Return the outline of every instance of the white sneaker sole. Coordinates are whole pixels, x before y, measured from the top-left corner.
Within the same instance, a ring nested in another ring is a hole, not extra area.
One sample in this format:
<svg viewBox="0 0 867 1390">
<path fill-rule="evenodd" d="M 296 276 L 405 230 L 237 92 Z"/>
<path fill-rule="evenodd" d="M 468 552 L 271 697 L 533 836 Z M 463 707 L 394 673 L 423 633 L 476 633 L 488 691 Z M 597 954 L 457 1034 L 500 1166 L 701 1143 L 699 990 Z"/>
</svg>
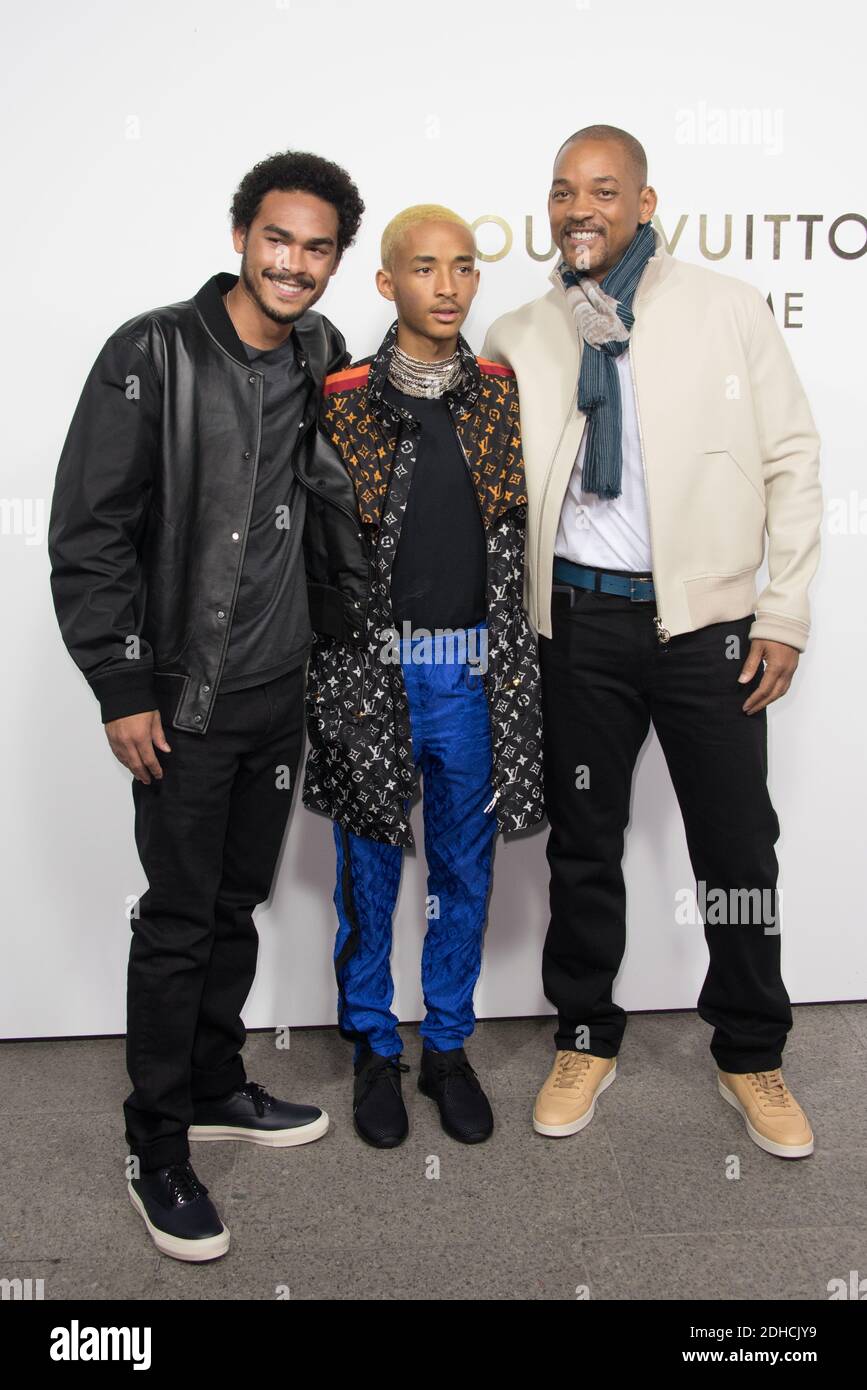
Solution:
<svg viewBox="0 0 867 1390">
<path fill-rule="evenodd" d="M 736 1095 L 726 1087 L 721 1078 L 718 1077 L 718 1086 L 721 1096 L 740 1113 L 745 1123 L 749 1135 L 756 1145 L 772 1155 L 784 1158 L 796 1158 L 810 1155 L 814 1150 L 814 1143 L 813 1139 L 802 1145 L 781 1144 L 764 1136 L 753 1127 L 745 1109 Z"/>
<path fill-rule="evenodd" d="M 204 1262 L 220 1257 L 227 1252 L 230 1242 L 230 1232 L 224 1224 L 221 1232 L 213 1236 L 190 1240 L 170 1235 L 152 1224 L 143 1203 L 131 1184 L 128 1181 L 128 1191 L 131 1202 L 142 1218 L 155 1245 L 161 1253 L 179 1260 L 189 1262 Z"/>
<path fill-rule="evenodd" d="M 616 1077 L 616 1061 L 615 1065 L 599 1084 L 591 1104 L 586 1113 L 576 1120 L 563 1125 L 544 1125 L 536 1119 L 535 1109 L 533 1115 L 533 1127 L 536 1132 L 549 1137 L 564 1137 L 577 1133 L 589 1124 L 595 1112 L 596 1102 L 601 1094 L 612 1084 Z"/>
<path fill-rule="evenodd" d="M 284 1147 L 297 1146 L 317 1140 L 325 1134 L 329 1127 L 329 1116 L 323 1111 L 319 1118 L 309 1124 L 281 1130 L 269 1131 L 229 1125 L 191 1125 L 188 1130 L 188 1139 L 195 1141 L 219 1141 L 232 1140 L 249 1142 L 269 1147 Z"/>
</svg>

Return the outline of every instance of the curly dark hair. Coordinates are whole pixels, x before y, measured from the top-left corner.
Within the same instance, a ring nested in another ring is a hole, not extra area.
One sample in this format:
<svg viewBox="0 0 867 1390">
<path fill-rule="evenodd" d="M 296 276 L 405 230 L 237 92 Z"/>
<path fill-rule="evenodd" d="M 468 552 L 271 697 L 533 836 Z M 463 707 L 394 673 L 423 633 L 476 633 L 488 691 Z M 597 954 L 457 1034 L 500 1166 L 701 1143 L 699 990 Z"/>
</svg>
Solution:
<svg viewBox="0 0 867 1390">
<path fill-rule="evenodd" d="M 298 190 L 312 194 L 333 205 L 338 213 L 338 258 L 355 239 L 365 207 L 355 184 L 345 170 L 335 163 L 309 152 L 285 151 L 270 156 L 257 163 L 242 179 L 233 197 L 230 212 L 233 228 L 248 228 L 253 221 L 266 194 L 274 189 L 286 192 Z"/>
</svg>

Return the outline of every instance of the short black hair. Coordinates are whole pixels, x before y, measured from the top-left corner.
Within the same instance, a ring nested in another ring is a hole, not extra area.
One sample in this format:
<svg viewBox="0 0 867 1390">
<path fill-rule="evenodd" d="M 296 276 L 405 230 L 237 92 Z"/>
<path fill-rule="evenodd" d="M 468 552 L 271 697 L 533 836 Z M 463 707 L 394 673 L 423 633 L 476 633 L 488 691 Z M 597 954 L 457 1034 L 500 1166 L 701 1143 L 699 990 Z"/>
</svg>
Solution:
<svg viewBox="0 0 867 1390">
<path fill-rule="evenodd" d="M 266 194 L 275 189 L 285 192 L 302 191 L 318 197 L 334 206 L 338 216 L 337 252 L 339 257 L 355 239 L 365 207 L 354 182 L 342 167 L 331 161 L 309 152 L 287 151 L 269 156 L 256 164 L 241 180 L 233 197 L 230 213 L 233 228 L 249 228 Z"/>
<path fill-rule="evenodd" d="M 632 135 L 623 129 L 605 124 L 595 124 L 576 131 L 565 140 L 558 150 L 555 160 L 566 146 L 583 139 L 592 140 L 606 140 L 618 143 L 625 149 L 641 187 L 646 187 L 648 173 L 646 152 L 640 142 Z"/>
</svg>

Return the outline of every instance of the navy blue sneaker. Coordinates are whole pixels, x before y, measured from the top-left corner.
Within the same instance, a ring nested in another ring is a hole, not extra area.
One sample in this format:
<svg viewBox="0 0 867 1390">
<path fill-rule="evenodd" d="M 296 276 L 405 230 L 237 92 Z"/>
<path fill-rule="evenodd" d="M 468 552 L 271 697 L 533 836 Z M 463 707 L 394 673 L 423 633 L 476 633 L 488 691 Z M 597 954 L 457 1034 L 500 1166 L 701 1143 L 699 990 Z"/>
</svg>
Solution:
<svg viewBox="0 0 867 1390">
<path fill-rule="evenodd" d="M 223 1097 L 194 1104 L 193 1122 L 188 1129 L 189 1140 L 239 1140 L 275 1147 L 301 1145 L 320 1138 L 329 1128 L 328 1114 L 317 1107 L 278 1100 L 256 1083 L 246 1082 L 242 1087 Z"/>
<path fill-rule="evenodd" d="M 141 1216 L 156 1247 L 161 1253 L 182 1261 L 199 1262 L 215 1259 L 225 1254 L 229 1247 L 230 1233 L 223 1223 L 208 1195 L 208 1188 L 199 1181 L 189 1160 L 144 1173 L 127 1183 L 130 1201 Z"/>
</svg>

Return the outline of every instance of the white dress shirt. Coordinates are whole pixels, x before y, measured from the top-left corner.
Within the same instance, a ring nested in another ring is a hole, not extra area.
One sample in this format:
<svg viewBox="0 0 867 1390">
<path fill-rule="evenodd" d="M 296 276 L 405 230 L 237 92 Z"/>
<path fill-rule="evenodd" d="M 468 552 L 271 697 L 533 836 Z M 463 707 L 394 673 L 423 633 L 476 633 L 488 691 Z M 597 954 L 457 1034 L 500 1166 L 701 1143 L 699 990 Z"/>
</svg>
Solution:
<svg viewBox="0 0 867 1390">
<path fill-rule="evenodd" d="M 622 465 L 621 496 L 606 500 L 582 490 L 582 472 L 588 432 L 585 428 L 562 506 L 554 549 L 555 555 L 576 563 L 612 570 L 642 571 L 650 575 L 652 562 L 645 480 L 642 462 L 635 399 L 627 349 L 615 359 L 620 386 L 622 421 Z"/>
</svg>

